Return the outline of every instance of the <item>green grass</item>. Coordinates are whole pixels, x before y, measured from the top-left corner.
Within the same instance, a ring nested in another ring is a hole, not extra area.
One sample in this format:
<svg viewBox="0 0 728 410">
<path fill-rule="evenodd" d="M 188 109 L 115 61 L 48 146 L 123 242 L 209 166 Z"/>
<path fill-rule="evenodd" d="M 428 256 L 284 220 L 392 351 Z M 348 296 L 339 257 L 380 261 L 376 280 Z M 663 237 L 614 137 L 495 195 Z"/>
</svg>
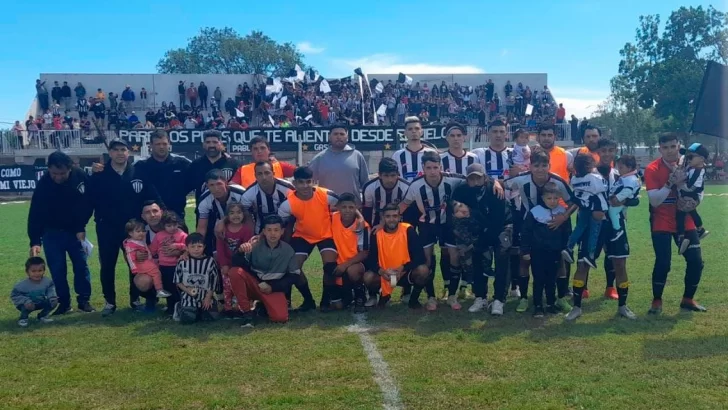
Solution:
<svg viewBox="0 0 728 410">
<path fill-rule="evenodd" d="M 600 298 L 605 275 L 598 271 L 589 279 L 593 297 L 584 302 L 585 315 L 575 323 L 564 323 L 560 316 L 539 320 L 517 313 L 511 300 L 503 317 L 454 312 L 441 305 L 437 313 L 412 312 L 396 302 L 389 308 L 368 313 L 372 334 L 399 387 L 406 408 L 564 409 L 632 408 L 649 409 L 664 408 L 721 409 L 728 401 L 728 310 L 724 301 L 728 282 L 724 274 L 728 260 L 724 250 L 728 196 L 707 196 L 700 209 L 711 235 L 702 246 L 706 265 L 697 298 L 710 309 L 708 314 L 681 313 L 678 308 L 685 263 L 675 253 L 665 295 L 665 313 L 660 317 L 645 316 L 651 297 L 650 276 L 654 259 L 648 230 L 646 205 L 630 211 L 629 236 L 633 254 L 627 264 L 632 284 L 629 303 L 640 318 L 634 322 L 614 318 L 617 303 Z M 0 302 L 0 408 L 157 408 L 180 409 L 213 408 L 247 409 L 289 408 L 294 409 L 381 408 L 382 398 L 357 336 L 345 330 L 353 322 L 349 313 L 295 315 L 287 325 L 260 324 L 253 330 L 240 329 L 232 320 L 184 327 L 159 316 L 144 316 L 122 309 L 112 318 L 102 319 L 99 314 L 74 314 L 42 327 L 33 321 L 27 330 L 16 327 L 17 313 L 6 295 Z M 8 295 L 13 284 L 24 276 L 22 265 L 28 252 L 25 231 L 27 204 L 6 204 L 0 210 L 0 294 Z M 315 295 L 320 295 L 320 262 L 315 254 L 306 267 Z M 119 301 L 125 301 L 128 281 L 124 264 L 119 264 L 117 286 Z M 91 263 L 95 306 L 102 307 L 96 256 Z M 727 187 L 709 187 L 710 194 L 728 193 Z M 93 227 L 89 225 L 89 237 L 94 241 Z"/>
</svg>

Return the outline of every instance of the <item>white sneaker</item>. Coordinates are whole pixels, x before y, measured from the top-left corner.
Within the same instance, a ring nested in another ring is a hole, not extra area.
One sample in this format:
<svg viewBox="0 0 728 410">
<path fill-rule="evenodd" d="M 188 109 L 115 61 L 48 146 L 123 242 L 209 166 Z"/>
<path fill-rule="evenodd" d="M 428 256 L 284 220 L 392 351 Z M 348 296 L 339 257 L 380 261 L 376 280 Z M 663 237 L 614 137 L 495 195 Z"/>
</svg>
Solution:
<svg viewBox="0 0 728 410">
<path fill-rule="evenodd" d="M 516 298 L 520 298 L 521 296 L 521 295 L 520 291 L 518 287 L 514 288 L 516 289 L 511 289 L 510 294 L 511 297 Z"/>
<path fill-rule="evenodd" d="M 491 315 L 498 316 L 504 315 L 503 314 L 504 303 L 496 299 L 492 304 L 491 307 Z"/>
<path fill-rule="evenodd" d="M 623 317 L 632 320 L 636 320 L 637 318 L 635 314 L 625 305 L 624 306 L 620 306 L 618 309 L 618 314 Z"/>
<path fill-rule="evenodd" d="M 41 323 L 51 323 L 55 321 L 50 317 L 48 315 L 46 316 L 39 316 L 38 319 Z"/>
<path fill-rule="evenodd" d="M 17 322 L 20 327 L 27 327 L 29 323 L 28 319 L 19 319 L 18 322 Z"/>
<path fill-rule="evenodd" d="M 474 303 L 467 310 L 471 313 L 476 313 L 481 311 L 487 307 L 487 300 L 483 298 L 479 297 L 477 297 L 474 301 Z"/>
<path fill-rule="evenodd" d="M 449 296 L 447 300 L 447 304 L 454 310 L 460 310 L 461 306 L 459 302 L 458 303 L 457 295 L 451 295 L 453 296 Z"/>
<path fill-rule="evenodd" d="M 579 307 L 573 307 L 571 311 L 566 315 L 565 319 L 568 321 L 572 321 L 576 319 L 582 315 L 582 309 Z"/>
<path fill-rule="evenodd" d="M 377 305 L 378 301 L 378 295 L 370 295 L 366 302 L 365 302 L 364 306 L 368 308 L 374 307 Z"/>
<path fill-rule="evenodd" d="M 171 293 L 167 291 L 162 289 L 157 291 L 156 296 L 159 298 L 167 298 L 171 296 Z"/>
<path fill-rule="evenodd" d="M 180 302 L 178 302 L 174 304 L 173 320 L 179 322 L 180 320 Z"/>
</svg>

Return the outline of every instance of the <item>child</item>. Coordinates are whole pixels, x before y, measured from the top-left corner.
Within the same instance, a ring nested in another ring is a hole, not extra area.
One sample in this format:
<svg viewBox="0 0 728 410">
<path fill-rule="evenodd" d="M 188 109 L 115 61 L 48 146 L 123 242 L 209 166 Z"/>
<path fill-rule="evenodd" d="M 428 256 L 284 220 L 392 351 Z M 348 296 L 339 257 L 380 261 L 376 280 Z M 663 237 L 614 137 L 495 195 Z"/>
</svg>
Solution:
<svg viewBox="0 0 728 410">
<path fill-rule="evenodd" d="M 694 221 L 699 239 L 705 238 L 709 233 L 702 225 L 702 220 L 696 209 L 700 203 L 704 189 L 705 168 L 705 160 L 709 157 L 709 153 L 706 147 L 699 143 L 694 143 L 688 149 L 683 162 L 687 179 L 684 183 L 678 186 L 678 197 L 676 217 L 679 250 L 679 254 L 683 254 L 688 248 L 690 244 L 690 239 L 685 237 L 685 216 L 689 214 Z"/>
<path fill-rule="evenodd" d="M 467 283 L 472 283 L 473 271 L 473 252 L 474 246 L 477 241 L 482 230 L 482 226 L 476 218 L 472 217 L 468 206 L 461 202 L 453 201 L 452 205 L 453 209 L 452 231 L 456 247 L 454 248 L 448 248 L 451 260 L 459 261 L 462 274 L 460 282 L 461 293 L 464 293 L 463 289 Z M 452 308 L 456 310 L 460 309 L 460 305 L 457 301 L 457 296 L 450 296 L 452 299 L 450 304 Z"/>
<path fill-rule="evenodd" d="M 615 182 L 611 189 L 610 198 L 615 199 L 623 204 L 628 200 L 637 198 L 641 187 L 641 183 L 637 173 L 637 165 L 635 157 L 627 154 L 620 157 L 617 161 L 616 165 L 620 176 Z M 621 219 L 622 213 L 625 208 L 625 205 L 614 206 L 610 205 L 608 211 L 608 216 L 615 234 L 610 241 L 615 241 L 621 237 L 624 233 L 621 223 Z"/>
<path fill-rule="evenodd" d="M 144 224 L 136 219 L 131 219 L 125 226 L 126 232 L 128 236 L 123 242 L 123 248 L 131 271 L 133 275 L 143 274 L 151 277 L 157 292 L 157 297 L 164 299 L 172 295 L 163 289 L 161 274 L 159 268 L 152 258 L 148 258 L 144 261 L 140 261 L 137 256 L 137 252 L 147 252 L 147 254 L 152 255 L 146 244 L 146 232 Z"/>
<path fill-rule="evenodd" d="M 162 216 L 161 223 L 164 229 L 155 235 L 149 247 L 152 255 L 158 262 L 163 284 L 167 284 L 167 289 L 171 295 L 167 300 L 168 312 L 171 314 L 176 303 L 179 299 L 179 293 L 176 286 L 173 283 L 174 273 L 180 254 L 186 249 L 185 242 L 187 235 L 181 228 L 181 222 L 175 212 L 171 211 L 165 211 Z"/>
<path fill-rule="evenodd" d="M 529 145 L 529 133 L 524 129 L 518 129 L 515 133 L 515 137 L 513 149 L 513 154 L 512 161 L 514 165 L 524 168 L 524 171 L 528 171 L 530 167 L 530 161 L 531 151 Z"/>
<path fill-rule="evenodd" d="M 542 189 L 542 199 L 545 206 L 537 205 L 528 212 L 522 228 L 520 250 L 523 261 L 530 261 L 533 279 L 533 291 L 534 317 L 543 317 L 545 313 L 542 302 L 543 294 L 545 289 L 548 313 L 555 313 L 559 310 L 568 311 L 570 307 L 564 297 L 556 302 L 556 288 L 557 274 L 560 263 L 560 251 L 569 239 L 569 224 L 562 224 L 556 229 L 551 229 L 548 224 L 553 220 L 554 216 L 565 213 L 566 209 L 559 204 L 561 194 L 557 186 L 550 181 Z"/>
<path fill-rule="evenodd" d="M 605 212 L 608 208 L 606 200 L 606 181 L 595 169 L 595 159 L 589 154 L 578 154 L 574 161 L 575 176 L 570 180 L 576 197 L 580 200 L 576 227 L 569 238 L 566 248 L 562 250 L 562 256 L 569 263 L 573 263 L 572 252 L 575 245 L 587 231 L 586 242 L 582 242 L 582 246 L 586 247 L 588 255 L 581 260 L 591 267 L 596 269 L 595 254 L 602 221 L 605 217 Z"/>
<path fill-rule="evenodd" d="M 205 237 L 198 233 L 192 233 L 187 237 L 185 243 L 189 258 L 180 259 L 176 267 L 174 281 L 181 293 L 181 300 L 175 305 L 173 319 L 184 324 L 192 323 L 200 319 L 211 320 L 210 312 L 213 307 L 213 295 L 219 290 L 219 272 L 218 265 L 212 257 L 205 255 Z"/>
<path fill-rule="evenodd" d="M 252 238 L 253 233 L 248 225 L 244 224 L 245 219 L 243 206 L 239 203 L 232 203 L 227 206 L 227 214 L 223 221 L 225 228 L 222 239 L 217 239 L 216 244 L 217 251 L 216 254 L 217 262 L 221 269 L 224 304 L 224 309 L 222 315 L 232 319 L 235 315 L 233 304 L 233 294 L 228 273 L 232 265 L 232 257 L 237 251 L 241 244 L 248 242 Z"/>
<path fill-rule="evenodd" d="M 25 264 L 25 269 L 27 278 L 17 283 L 13 288 L 11 292 L 11 298 L 12 302 L 20 312 L 20 317 L 17 323 L 21 327 L 27 327 L 29 323 L 28 318 L 31 312 L 40 310 L 37 316 L 38 320 L 43 323 L 49 323 L 53 321 L 49 316 L 50 311 L 58 305 L 58 299 L 56 293 L 55 286 L 51 279 L 44 277 L 46 265 L 44 259 L 40 257 L 30 257 Z"/>
</svg>

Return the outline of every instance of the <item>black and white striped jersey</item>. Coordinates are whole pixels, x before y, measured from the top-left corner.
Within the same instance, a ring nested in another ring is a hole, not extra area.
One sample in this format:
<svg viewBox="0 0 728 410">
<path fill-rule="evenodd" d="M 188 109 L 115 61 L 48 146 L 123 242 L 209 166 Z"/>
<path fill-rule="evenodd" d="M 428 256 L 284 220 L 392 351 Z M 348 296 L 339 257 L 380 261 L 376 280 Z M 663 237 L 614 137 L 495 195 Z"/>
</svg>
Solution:
<svg viewBox="0 0 728 410">
<path fill-rule="evenodd" d="M 428 151 L 438 153 L 438 151 L 428 146 L 424 146 L 419 151 L 413 152 L 406 148 L 406 147 L 395 152 L 392 157 L 397 163 L 399 168 L 400 176 L 408 182 L 411 182 L 419 176 L 423 175 L 422 154 Z"/>
<path fill-rule="evenodd" d="M 533 182 L 531 172 L 527 172 L 509 179 L 505 182 L 506 186 L 510 189 L 519 191 L 523 206 L 526 212 L 537 205 L 545 206 L 542 199 L 542 189 L 543 185 L 538 185 Z M 578 203 L 571 188 L 567 182 L 555 173 L 549 173 L 549 179 L 546 183 L 551 182 L 555 183 L 561 194 L 563 200 L 567 202 Z"/>
<path fill-rule="evenodd" d="M 262 222 L 265 217 L 269 215 L 277 215 L 280 204 L 285 201 L 289 192 L 294 190 L 293 184 L 283 179 L 276 178 L 273 190 L 270 195 L 263 191 L 257 182 L 250 185 L 243 195 L 241 201 L 244 207 L 251 210 L 256 219 L 255 232 L 257 235 L 262 229 Z"/>
<path fill-rule="evenodd" d="M 457 187 L 465 182 L 466 178 L 461 175 L 442 173 L 440 183 L 434 187 L 427 183 L 424 176 L 418 178 L 411 183 L 403 201 L 407 206 L 415 202 L 422 215 L 420 219 L 421 222 L 438 225 L 447 223 L 447 213 L 448 203 L 451 199 L 454 191 Z"/>
<path fill-rule="evenodd" d="M 392 203 L 397 204 L 402 201 L 409 187 L 409 183 L 405 180 L 400 178 L 392 189 L 388 190 L 382 185 L 379 176 L 364 185 L 362 189 L 363 193 L 363 199 L 362 204 L 365 209 L 372 208 L 370 220 L 366 221 L 372 226 L 378 225 L 381 221 L 381 210 L 388 204 Z M 365 213 L 365 218 L 369 219 Z"/>
<path fill-rule="evenodd" d="M 597 172 L 593 172 L 582 176 L 573 176 L 570 181 L 574 195 L 578 200 L 579 208 L 588 209 L 594 211 L 605 211 L 608 209 L 607 200 L 607 192 L 608 194 L 607 182 L 604 177 Z"/>
<path fill-rule="evenodd" d="M 467 166 L 479 162 L 477 155 L 471 152 L 466 152 L 462 157 L 454 156 L 449 150 L 440 154 L 442 162 L 442 168 L 443 172 L 456 174 L 465 176 Z"/>
<path fill-rule="evenodd" d="M 508 179 L 509 175 L 509 169 L 512 164 L 513 153 L 512 148 L 507 147 L 500 151 L 496 151 L 488 147 L 486 148 L 478 148 L 472 151 L 477 157 L 479 161 L 484 167 L 487 175 L 494 179 L 503 180 Z"/>
<path fill-rule="evenodd" d="M 211 257 L 195 258 L 190 256 L 187 260 L 180 260 L 176 267 L 174 278 L 174 283 L 183 285 L 196 290 L 196 295 L 192 296 L 184 292 L 180 292 L 182 307 L 193 307 L 200 308 L 208 292 L 221 293 L 222 289 L 220 277 L 220 272 L 217 262 Z"/>
<path fill-rule="evenodd" d="M 217 221 L 223 219 L 226 213 L 227 204 L 235 202 L 242 203 L 242 197 L 246 190 L 242 186 L 233 184 L 228 184 L 228 199 L 223 203 L 215 199 L 211 194 L 209 190 L 204 191 L 199 199 L 199 203 L 197 209 L 198 214 L 200 219 L 207 219 Z"/>
</svg>

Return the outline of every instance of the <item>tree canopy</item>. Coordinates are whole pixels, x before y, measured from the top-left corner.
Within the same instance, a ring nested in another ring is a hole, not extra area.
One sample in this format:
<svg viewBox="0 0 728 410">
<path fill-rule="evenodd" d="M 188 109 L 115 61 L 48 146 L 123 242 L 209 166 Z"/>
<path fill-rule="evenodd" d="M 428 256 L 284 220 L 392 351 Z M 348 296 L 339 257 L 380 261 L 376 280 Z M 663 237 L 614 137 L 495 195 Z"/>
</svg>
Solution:
<svg viewBox="0 0 728 410">
<path fill-rule="evenodd" d="M 280 44 L 259 31 L 253 31 L 244 37 L 240 36 L 234 29 L 227 27 L 220 29 L 208 27 L 201 29 L 197 35 L 189 39 L 187 46 L 183 48 L 168 50 L 158 63 L 157 68 L 160 73 L 209 74 L 256 74 L 270 76 L 284 76 L 297 64 L 303 67 L 303 56 L 291 42 Z"/>
<path fill-rule="evenodd" d="M 669 129 L 685 133 L 689 131 L 705 68 L 709 59 L 725 64 L 728 60 L 728 16 L 710 6 L 706 8 L 699 7 L 682 7 L 672 12 L 661 33 L 659 15 L 640 16 L 634 43 L 627 43 L 620 52 L 621 59 L 618 74 L 611 81 L 612 97 L 623 112 L 636 112 L 640 109 L 648 109 Z"/>
</svg>

